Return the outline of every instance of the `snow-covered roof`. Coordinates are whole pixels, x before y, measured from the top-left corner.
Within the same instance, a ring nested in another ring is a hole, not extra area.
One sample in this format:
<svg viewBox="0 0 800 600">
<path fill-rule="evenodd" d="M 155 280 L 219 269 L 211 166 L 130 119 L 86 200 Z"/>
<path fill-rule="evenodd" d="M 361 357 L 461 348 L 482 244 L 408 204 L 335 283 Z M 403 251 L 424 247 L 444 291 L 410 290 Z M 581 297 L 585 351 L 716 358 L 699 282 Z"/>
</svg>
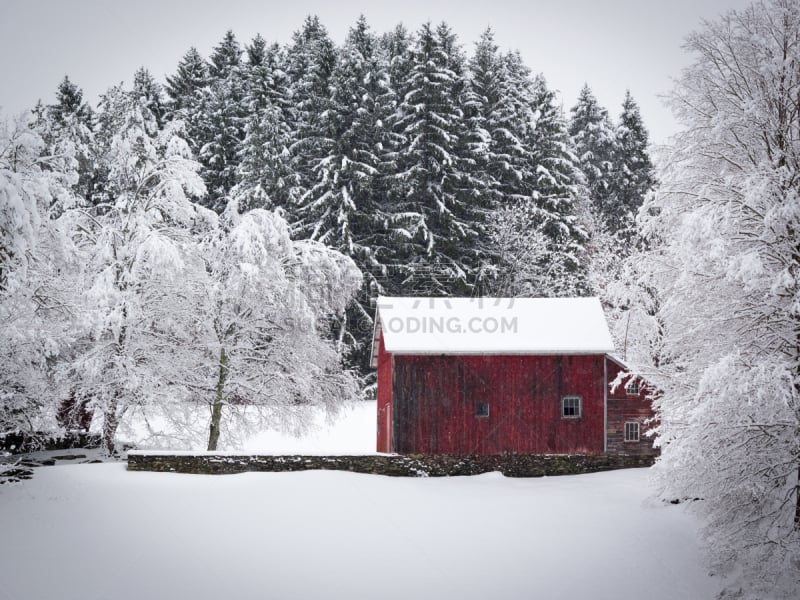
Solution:
<svg viewBox="0 0 800 600">
<path fill-rule="evenodd" d="M 377 364 L 378 341 L 382 333 L 387 352 L 399 354 L 603 354 L 613 352 L 614 348 L 599 298 L 456 298 L 378 297 L 372 355 L 373 367 Z"/>
</svg>

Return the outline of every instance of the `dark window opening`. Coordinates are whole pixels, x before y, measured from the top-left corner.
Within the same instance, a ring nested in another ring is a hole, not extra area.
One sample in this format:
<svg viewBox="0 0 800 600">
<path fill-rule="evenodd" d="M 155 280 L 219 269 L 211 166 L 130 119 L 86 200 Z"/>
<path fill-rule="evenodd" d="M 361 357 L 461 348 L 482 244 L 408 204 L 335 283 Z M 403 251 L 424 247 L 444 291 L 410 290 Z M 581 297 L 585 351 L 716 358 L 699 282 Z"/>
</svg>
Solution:
<svg viewBox="0 0 800 600">
<path fill-rule="evenodd" d="M 581 398 L 576 396 L 568 396 L 563 398 L 562 399 L 562 418 L 581 418 Z"/>
<path fill-rule="evenodd" d="M 625 388 L 626 393 L 630 395 L 638 395 L 640 391 L 640 386 L 638 380 L 635 380 L 628 383 Z"/>
<path fill-rule="evenodd" d="M 627 442 L 635 442 L 639 441 L 639 423 L 635 422 L 625 422 L 625 435 L 624 440 Z"/>
<path fill-rule="evenodd" d="M 484 402 L 480 402 L 476 404 L 476 411 L 475 415 L 478 417 L 489 417 L 489 403 Z"/>
</svg>

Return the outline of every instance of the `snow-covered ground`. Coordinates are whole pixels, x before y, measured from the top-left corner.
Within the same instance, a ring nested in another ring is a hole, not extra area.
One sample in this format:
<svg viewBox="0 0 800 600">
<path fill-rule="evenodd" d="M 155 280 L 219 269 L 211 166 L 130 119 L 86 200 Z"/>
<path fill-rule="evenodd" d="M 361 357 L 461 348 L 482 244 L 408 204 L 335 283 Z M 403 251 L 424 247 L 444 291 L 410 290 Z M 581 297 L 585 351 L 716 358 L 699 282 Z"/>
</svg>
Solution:
<svg viewBox="0 0 800 600">
<path fill-rule="evenodd" d="M 328 423 L 321 412 L 314 413 L 312 429 L 300 438 L 274 430 L 265 431 L 252 437 L 244 442 L 241 449 L 246 452 L 257 452 L 273 454 L 355 454 L 372 453 L 376 451 L 377 410 L 375 401 L 364 401 L 351 404 L 343 408 L 334 422 Z"/>
<path fill-rule="evenodd" d="M 313 406 L 295 408 L 295 417 L 307 424 L 307 430 L 299 437 L 278 429 L 262 431 L 249 435 L 237 430 L 237 439 L 231 443 L 225 431 L 222 437 L 220 451 L 277 454 L 353 454 L 374 453 L 376 449 L 377 421 L 376 401 L 354 401 L 343 406 L 333 420 L 329 421 L 323 410 Z M 190 432 L 183 428 L 177 428 L 167 419 L 154 413 L 148 414 L 147 424 L 139 412 L 126 418 L 117 438 L 124 444 L 143 450 L 166 449 L 188 451 L 204 451 L 207 446 L 210 411 L 203 408 L 192 412 L 186 411 L 182 414 L 191 425 Z M 92 423 L 99 434 L 101 423 Z M 223 412 L 223 422 L 229 417 Z"/>
<path fill-rule="evenodd" d="M 696 545 L 696 524 L 681 507 L 647 501 L 647 469 L 536 479 L 509 479 L 497 474 L 461 478 L 425 479 L 395 478 L 338 472 L 258 473 L 224 476 L 207 476 L 129 472 L 119 463 L 40 467 L 31 481 L 0 487 L 0 599 L 9 600 L 266 599 L 517 599 L 712 599 L 720 583 L 706 574 Z"/>
</svg>

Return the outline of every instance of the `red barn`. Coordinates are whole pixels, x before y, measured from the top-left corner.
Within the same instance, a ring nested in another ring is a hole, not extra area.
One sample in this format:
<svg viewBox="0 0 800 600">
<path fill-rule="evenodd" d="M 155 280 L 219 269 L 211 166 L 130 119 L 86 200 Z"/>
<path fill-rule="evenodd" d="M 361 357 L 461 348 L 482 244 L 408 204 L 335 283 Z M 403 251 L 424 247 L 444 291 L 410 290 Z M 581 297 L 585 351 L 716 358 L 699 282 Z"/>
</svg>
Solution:
<svg viewBox="0 0 800 600">
<path fill-rule="evenodd" d="M 651 439 L 643 435 L 653 414 L 645 386 L 629 379 L 617 386 L 611 385 L 625 365 L 611 356 L 613 345 L 598 298 L 416 298 L 382 297 L 378 299 L 371 363 L 377 370 L 378 426 L 377 451 L 410 454 L 493 454 L 516 453 L 539 454 L 655 454 Z"/>
</svg>

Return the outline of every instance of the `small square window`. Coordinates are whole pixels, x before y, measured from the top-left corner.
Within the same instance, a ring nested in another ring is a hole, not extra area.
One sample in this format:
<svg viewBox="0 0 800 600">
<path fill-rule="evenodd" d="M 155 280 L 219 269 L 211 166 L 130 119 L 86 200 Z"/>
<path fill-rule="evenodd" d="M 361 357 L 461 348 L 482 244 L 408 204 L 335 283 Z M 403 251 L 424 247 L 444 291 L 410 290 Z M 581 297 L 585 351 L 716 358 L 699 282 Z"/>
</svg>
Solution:
<svg viewBox="0 0 800 600">
<path fill-rule="evenodd" d="M 626 385 L 625 390 L 628 395 L 638 395 L 640 392 L 640 386 L 638 380 L 634 379 Z"/>
<path fill-rule="evenodd" d="M 562 398 L 562 418 L 581 418 L 581 398 L 577 396 L 567 396 Z"/>
<path fill-rule="evenodd" d="M 625 433 L 624 442 L 639 442 L 639 431 L 640 427 L 638 422 L 625 422 Z"/>
<path fill-rule="evenodd" d="M 475 415 L 478 417 L 489 417 L 489 403 L 485 402 L 478 402 L 476 405 L 476 410 Z"/>
</svg>

